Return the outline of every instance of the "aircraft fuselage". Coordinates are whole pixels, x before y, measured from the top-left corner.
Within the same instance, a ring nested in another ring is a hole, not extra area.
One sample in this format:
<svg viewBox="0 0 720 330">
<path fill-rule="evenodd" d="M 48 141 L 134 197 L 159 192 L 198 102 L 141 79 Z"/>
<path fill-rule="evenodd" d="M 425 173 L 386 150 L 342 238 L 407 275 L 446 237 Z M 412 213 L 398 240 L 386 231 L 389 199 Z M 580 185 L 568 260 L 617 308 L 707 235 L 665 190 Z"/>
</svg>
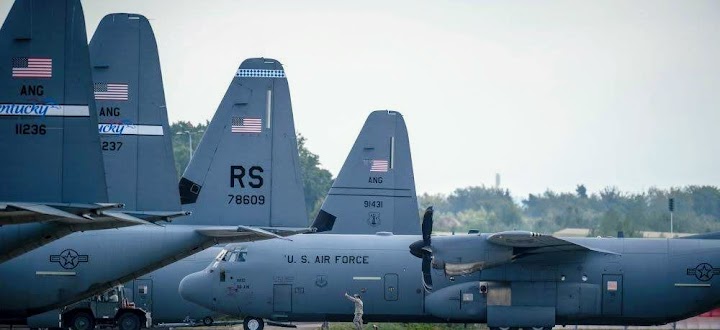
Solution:
<svg viewBox="0 0 720 330">
<path fill-rule="evenodd" d="M 188 277 L 181 286 L 184 297 L 204 297 L 195 302 L 227 314 L 291 321 L 346 321 L 352 319 L 353 305 L 343 296 L 344 292 L 361 294 L 365 307 L 364 320 L 374 322 L 411 321 L 487 323 L 489 315 L 495 324 L 505 315 L 527 315 L 526 326 L 552 324 L 590 324 L 635 325 L 662 324 L 694 316 L 720 305 L 720 267 L 720 241 L 707 239 L 568 238 L 567 240 L 609 252 L 572 251 L 535 254 L 464 276 L 447 277 L 442 269 L 432 269 L 433 290 L 424 290 L 420 260 L 410 255 L 407 247 L 420 236 L 345 235 L 313 234 L 296 236 L 291 242 L 277 240 L 231 245 L 242 256 L 241 260 L 216 261 L 205 270 Z M 481 293 L 481 284 L 488 290 Z"/>
</svg>

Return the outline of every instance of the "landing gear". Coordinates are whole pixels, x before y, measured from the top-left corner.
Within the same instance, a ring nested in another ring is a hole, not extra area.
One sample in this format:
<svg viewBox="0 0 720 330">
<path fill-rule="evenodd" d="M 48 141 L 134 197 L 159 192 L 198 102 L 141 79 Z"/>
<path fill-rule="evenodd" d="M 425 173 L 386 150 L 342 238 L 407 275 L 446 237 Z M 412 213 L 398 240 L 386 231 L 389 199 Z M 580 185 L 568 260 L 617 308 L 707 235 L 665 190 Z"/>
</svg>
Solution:
<svg viewBox="0 0 720 330">
<path fill-rule="evenodd" d="M 122 314 L 117 321 L 119 330 L 140 330 L 141 326 L 140 319 L 135 313 L 128 312 Z"/>
<path fill-rule="evenodd" d="M 202 324 L 205 326 L 212 326 L 213 322 L 214 324 L 214 319 L 212 317 L 208 316 L 202 319 Z"/>
<path fill-rule="evenodd" d="M 83 311 L 75 313 L 72 317 L 70 321 L 70 328 L 74 330 L 90 330 L 94 329 L 95 325 L 94 318 L 91 314 Z"/>
<path fill-rule="evenodd" d="M 249 316 L 244 319 L 243 325 L 244 329 L 245 330 L 263 330 L 264 328 L 264 322 L 262 318 L 251 317 Z"/>
</svg>

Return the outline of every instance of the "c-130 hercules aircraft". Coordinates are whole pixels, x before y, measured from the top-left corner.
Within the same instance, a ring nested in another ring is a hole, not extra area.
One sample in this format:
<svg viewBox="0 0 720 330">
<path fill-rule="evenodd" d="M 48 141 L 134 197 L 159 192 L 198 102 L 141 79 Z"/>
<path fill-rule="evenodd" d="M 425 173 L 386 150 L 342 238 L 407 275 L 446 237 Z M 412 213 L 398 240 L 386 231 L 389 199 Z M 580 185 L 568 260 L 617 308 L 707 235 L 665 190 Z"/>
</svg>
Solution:
<svg viewBox="0 0 720 330">
<path fill-rule="evenodd" d="M 180 291 L 184 298 L 209 308 L 233 315 L 245 316 L 245 329 L 263 329 L 265 319 L 280 321 L 351 321 L 353 307 L 344 300 L 343 292 L 360 293 L 365 304 L 364 320 L 371 322 L 436 322 L 487 323 L 491 329 L 547 329 L 556 325 L 658 325 L 680 320 L 711 310 L 720 304 L 720 240 L 720 232 L 674 239 L 596 238 L 563 238 L 522 231 L 432 237 L 432 208 L 426 211 L 422 224 L 422 236 L 379 233 L 372 235 L 337 235 L 321 233 L 297 236 L 292 242 L 269 241 L 228 245 L 215 261 L 204 270 L 188 276 L 181 282 Z M 390 167 L 386 173 L 373 172 L 373 154 L 363 158 L 362 152 L 371 152 L 375 146 L 362 140 L 367 126 L 385 127 L 373 121 L 382 117 L 372 113 L 344 166 L 353 166 L 358 183 L 408 170 L 402 166 Z M 369 198 L 359 192 L 359 185 L 346 187 L 345 202 L 360 205 L 381 205 L 380 213 L 389 200 L 398 200 L 392 192 L 382 191 L 383 197 Z M 347 218 L 334 211 L 317 217 L 314 227 L 330 229 Z M 388 221 L 418 224 L 416 217 L 380 217 L 386 226 Z M 395 151 L 409 150 L 409 144 L 397 144 Z M 401 131 L 390 134 L 402 142 L 404 123 Z M 369 218 L 345 225 L 361 227 Z"/>
</svg>

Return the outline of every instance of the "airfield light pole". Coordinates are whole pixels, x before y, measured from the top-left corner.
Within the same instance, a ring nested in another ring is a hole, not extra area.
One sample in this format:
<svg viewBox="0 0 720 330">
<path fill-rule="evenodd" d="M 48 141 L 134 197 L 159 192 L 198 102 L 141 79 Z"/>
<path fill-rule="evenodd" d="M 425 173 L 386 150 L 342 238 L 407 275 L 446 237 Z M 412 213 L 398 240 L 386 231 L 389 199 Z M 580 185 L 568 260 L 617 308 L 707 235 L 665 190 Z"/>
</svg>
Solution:
<svg viewBox="0 0 720 330">
<path fill-rule="evenodd" d="M 193 153 L 192 134 L 192 132 L 190 131 L 180 131 L 182 132 L 177 132 L 176 135 L 180 135 L 187 134 L 189 139 L 189 159 L 192 159 Z M 205 132 L 203 131 L 205 130 L 200 130 L 196 132 L 199 133 Z"/>
<path fill-rule="evenodd" d="M 674 203 L 674 198 L 670 197 L 668 201 L 668 205 L 670 213 L 670 227 L 671 237 L 674 235 L 673 222 Z"/>
</svg>

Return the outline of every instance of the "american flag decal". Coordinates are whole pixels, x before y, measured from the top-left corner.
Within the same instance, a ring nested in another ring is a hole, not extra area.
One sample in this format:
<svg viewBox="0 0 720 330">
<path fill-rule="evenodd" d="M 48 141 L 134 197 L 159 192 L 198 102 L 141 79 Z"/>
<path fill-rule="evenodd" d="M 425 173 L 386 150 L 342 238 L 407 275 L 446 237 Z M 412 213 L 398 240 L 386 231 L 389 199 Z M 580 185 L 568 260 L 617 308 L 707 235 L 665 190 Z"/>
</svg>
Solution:
<svg viewBox="0 0 720 330">
<path fill-rule="evenodd" d="M 371 163 L 370 172 L 387 172 L 389 167 L 389 164 L 387 160 L 371 160 Z"/>
<path fill-rule="evenodd" d="M 261 133 L 262 129 L 262 118 L 247 118 L 233 117 L 231 125 L 231 133 Z"/>
<path fill-rule="evenodd" d="M 94 83 L 94 95 L 96 100 L 105 100 L 128 101 L 128 84 L 118 83 Z"/>
<path fill-rule="evenodd" d="M 52 59 L 48 58 L 38 58 L 16 57 L 12 59 L 12 78 L 52 78 Z"/>
</svg>

